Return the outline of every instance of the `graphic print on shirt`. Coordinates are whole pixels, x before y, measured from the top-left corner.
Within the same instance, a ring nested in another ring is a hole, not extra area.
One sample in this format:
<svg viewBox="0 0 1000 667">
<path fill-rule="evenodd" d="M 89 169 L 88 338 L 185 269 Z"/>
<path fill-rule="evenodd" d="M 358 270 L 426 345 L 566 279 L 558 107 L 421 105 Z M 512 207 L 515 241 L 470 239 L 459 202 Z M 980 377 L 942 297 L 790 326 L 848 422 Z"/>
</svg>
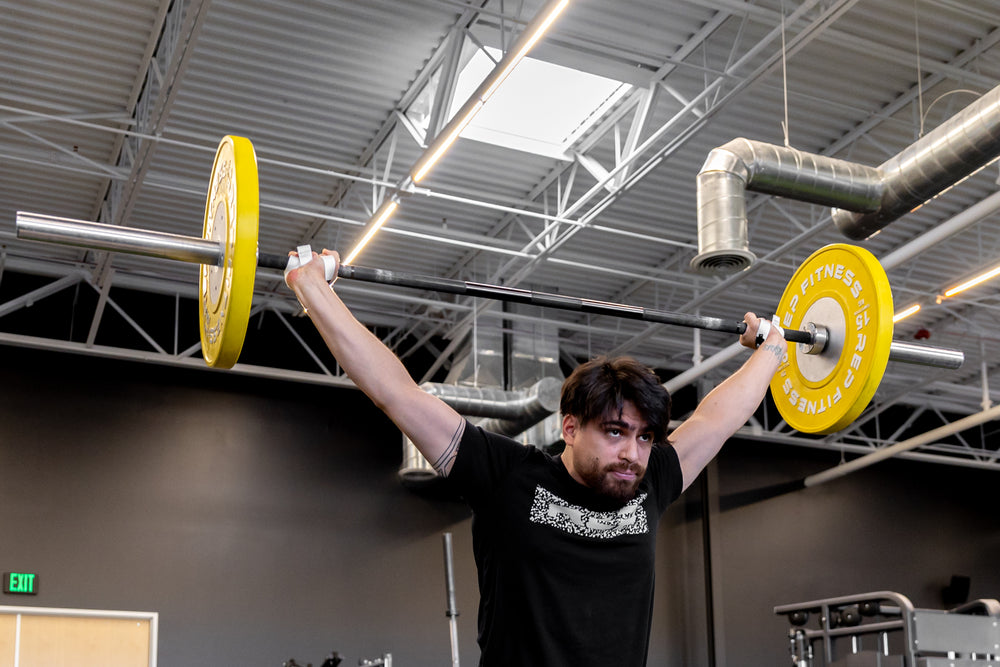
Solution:
<svg viewBox="0 0 1000 667">
<path fill-rule="evenodd" d="M 606 512 L 594 511 L 568 502 L 537 485 L 529 517 L 532 522 L 556 528 L 571 534 L 593 538 L 610 539 L 622 535 L 643 534 L 649 531 L 646 512 L 642 504 L 648 494 L 643 493 L 617 511 Z"/>
</svg>

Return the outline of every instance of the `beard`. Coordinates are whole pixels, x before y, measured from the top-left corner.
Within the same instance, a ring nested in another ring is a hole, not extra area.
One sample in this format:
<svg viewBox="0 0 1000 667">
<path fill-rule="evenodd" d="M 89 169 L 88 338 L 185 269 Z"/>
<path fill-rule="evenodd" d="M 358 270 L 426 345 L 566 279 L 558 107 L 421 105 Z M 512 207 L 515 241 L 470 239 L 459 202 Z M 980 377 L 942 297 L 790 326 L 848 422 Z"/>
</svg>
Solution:
<svg viewBox="0 0 1000 667">
<path fill-rule="evenodd" d="M 638 487 L 646 471 L 645 467 L 637 463 L 631 464 L 613 464 L 602 467 L 596 458 L 590 461 L 587 465 L 578 467 L 577 471 L 588 487 L 603 496 L 622 502 L 628 502 L 634 498 Z M 632 480 L 620 479 L 614 476 L 613 472 L 632 472 L 636 477 Z"/>
</svg>

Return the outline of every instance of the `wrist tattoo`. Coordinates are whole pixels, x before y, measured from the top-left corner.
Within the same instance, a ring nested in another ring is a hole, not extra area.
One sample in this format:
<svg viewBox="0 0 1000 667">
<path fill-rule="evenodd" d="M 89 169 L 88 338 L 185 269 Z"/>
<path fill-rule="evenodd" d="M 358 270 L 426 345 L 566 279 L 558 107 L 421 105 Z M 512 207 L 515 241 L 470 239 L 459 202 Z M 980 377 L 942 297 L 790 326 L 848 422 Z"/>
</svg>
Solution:
<svg viewBox="0 0 1000 667">
<path fill-rule="evenodd" d="M 770 344 L 763 344 L 760 349 L 771 353 L 780 360 L 783 356 L 783 352 L 778 345 Z"/>
</svg>

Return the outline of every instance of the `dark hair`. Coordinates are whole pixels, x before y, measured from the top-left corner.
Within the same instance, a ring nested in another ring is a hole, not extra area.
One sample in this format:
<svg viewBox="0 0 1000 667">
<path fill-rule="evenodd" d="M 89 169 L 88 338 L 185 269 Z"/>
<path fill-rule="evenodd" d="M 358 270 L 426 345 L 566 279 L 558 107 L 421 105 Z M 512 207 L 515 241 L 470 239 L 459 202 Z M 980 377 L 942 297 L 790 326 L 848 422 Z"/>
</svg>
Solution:
<svg viewBox="0 0 1000 667">
<path fill-rule="evenodd" d="M 626 401 L 631 401 L 646 421 L 657 443 L 664 442 L 670 417 L 671 397 L 652 370 L 629 357 L 612 357 L 602 356 L 585 363 L 576 368 L 563 383 L 560 408 L 562 414 L 576 416 L 582 424 L 611 415 L 621 416 Z"/>
</svg>

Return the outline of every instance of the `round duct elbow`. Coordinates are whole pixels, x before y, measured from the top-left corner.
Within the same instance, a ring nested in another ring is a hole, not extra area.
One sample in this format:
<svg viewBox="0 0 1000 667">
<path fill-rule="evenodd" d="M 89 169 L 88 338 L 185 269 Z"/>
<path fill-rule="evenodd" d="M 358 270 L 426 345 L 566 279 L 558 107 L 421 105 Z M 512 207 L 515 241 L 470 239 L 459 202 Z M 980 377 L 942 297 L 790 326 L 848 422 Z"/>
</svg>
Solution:
<svg viewBox="0 0 1000 667">
<path fill-rule="evenodd" d="M 420 387 L 428 393 L 437 397 L 466 416 L 490 417 L 479 425 L 488 430 L 512 437 L 518 435 L 559 410 L 561 394 L 562 380 L 552 377 L 543 377 L 532 386 L 522 390 L 508 391 L 492 387 L 470 387 L 433 383 L 423 383 Z M 439 486 L 443 478 L 409 438 L 404 433 L 402 441 L 403 460 L 397 475 L 405 487 L 415 490 Z"/>
<path fill-rule="evenodd" d="M 484 429 L 510 437 L 515 437 L 559 410 L 562 385 L 562 381 L 552 377 L 544 377 L 526 390 L 522 390 L 522 398 L 514 404 L 520 406 L 517 414 L 504 418 L 492 418 L 479 423 Z"/>
<path fill-rule="evenodd" d="M 865 240 L 874 235 L 899 216 L 888 217 L 877 213 L 859 213 L 835 207 L 831 212 L 831 216 L 835 225 L 842 234 L 851 240 L 860 241 Z"/>
</svg>

